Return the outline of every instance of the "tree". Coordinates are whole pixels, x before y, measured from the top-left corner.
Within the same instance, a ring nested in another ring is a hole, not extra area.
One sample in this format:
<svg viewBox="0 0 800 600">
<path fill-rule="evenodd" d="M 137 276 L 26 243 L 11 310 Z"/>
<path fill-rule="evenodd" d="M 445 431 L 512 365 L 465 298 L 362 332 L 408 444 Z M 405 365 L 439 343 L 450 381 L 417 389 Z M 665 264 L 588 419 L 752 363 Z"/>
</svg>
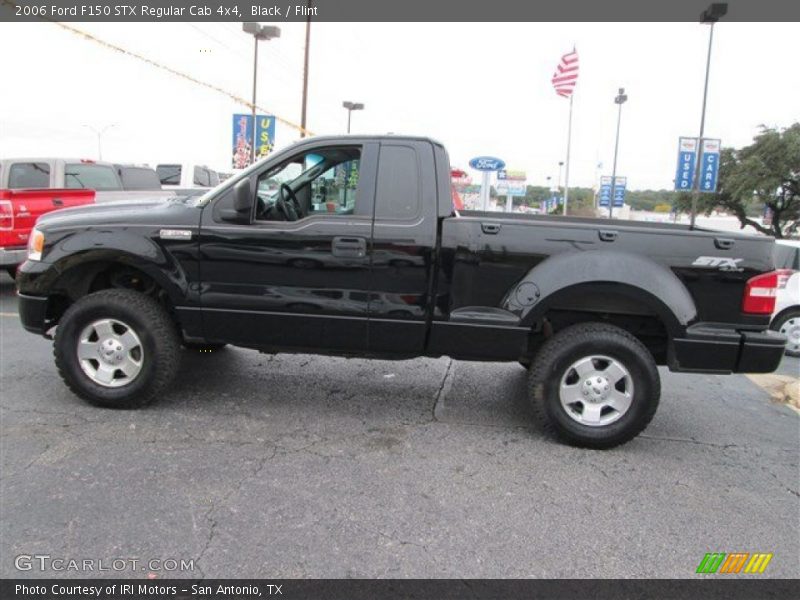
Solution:
<svg viewBox="0 0 800 600">
<path fill-rule="evenodd" d="M 752 144 L 738 150 L 726 148 L 721 151 L 718 194 L 702 194 L 698 202 L 698 210 L 708 214 L 717 207 L 734 214 L 740 222 L 742 228 L 750 226 L 763 233 L 779 238 L 796 233 L 800 219 L 800 122 L 783 129 L 761 127 L 761 133 L 755 137 Z M 769 208 L 772 216 L 771 223 L 762 224 L 753 218 L 761 213 L 763 207 Z M 691 194 L 680 194 L 677 204 L 680 209 L 689 210 L 691 203 Z"/>
</svg>

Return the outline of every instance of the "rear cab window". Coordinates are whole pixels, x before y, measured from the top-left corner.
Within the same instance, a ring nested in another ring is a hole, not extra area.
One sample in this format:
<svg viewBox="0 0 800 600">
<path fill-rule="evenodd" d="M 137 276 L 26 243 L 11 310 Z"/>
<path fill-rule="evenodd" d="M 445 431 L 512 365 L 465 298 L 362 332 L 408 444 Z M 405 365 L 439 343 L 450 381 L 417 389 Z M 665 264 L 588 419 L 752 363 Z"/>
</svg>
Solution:
<svg viewBox="0 0 800 600">
<path fill-rule="evenodd" d="M 418 218 L 421 214 L 421 195 L 420 184 L 421 180 L 417 154 L 414 148 L 409 146 L 389 144 L 383 144 L 381 147 L 377 181 L 375 215 L 378 220 L 408 220 Z"/>
<path fill-rule="evenodd" d="M 9 178 L 8 189 L 38 189 L 50 187 L 50 167 L 48 163 L 44 162 L 25 162 L 12 164 L 9 169 Z"/>
<path fill-rule="evenodd" d="M 181 185 L 181 179 L 182 169 L 180 164 L 158 164 L 156 169 L 161 185 Z"/>
<path fill-rule="evenodd" d="M 118 171 L 122 184 L 123 189 L 128 190 L 161 190 L 161 183 L 157 174 L 153 169 L 145 167 L 132 167 L 120 166 Z"/>
<path fill-rule="evenodd" d="M 113 167 L 109 165 L 101 165 L 89 163 L 68 163 L 65 165 L 64 182 L 65 188 L 70 189 L 91 189 L 99 191 L 115 191 L 122 190 L 122 186 L 118 177 Z"/>
</svg>

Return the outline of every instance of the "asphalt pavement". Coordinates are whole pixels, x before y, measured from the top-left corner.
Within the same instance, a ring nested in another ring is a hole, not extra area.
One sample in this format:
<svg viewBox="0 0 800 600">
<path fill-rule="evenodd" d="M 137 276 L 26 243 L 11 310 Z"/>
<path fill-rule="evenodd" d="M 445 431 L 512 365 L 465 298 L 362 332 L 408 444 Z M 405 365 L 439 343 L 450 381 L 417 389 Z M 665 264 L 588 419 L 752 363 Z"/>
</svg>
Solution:
<svg viewBox="0 0 800 600">
<path fill-rule="evenodd" d="M 138 570 L 154 571 L 157 577 L 691 577 L 706 552 L 770 552 L 775 555 L 762 577 L 800 577 L 800 417 L 745 377 L 671 374 L 662 369 L 662 403 L 652 425 L 635 441 L 611 451 L 581 450 L 555 443 L 533 427 L 525 394 L 526 371 L 516 364 L 469 363 L 441 358 L 386 362 L 226 350 L 211 355 L 185 352 L 180 378 L 156 405 L 141 411 L 111 411 L 86 406 L 61 384 L 52 360 L 52 343 L 21 330 L 10 279 L 0 278 L 0 577 L 143 576 Z M 55 558 L 194 560 L 194 570 L 160 571 L 137 566 L 137 572 L 17 571 L 14 557 L 45 554 Z M 782 371 L 800 374 L 800 360 L 785 360 Z"/>
</svg>

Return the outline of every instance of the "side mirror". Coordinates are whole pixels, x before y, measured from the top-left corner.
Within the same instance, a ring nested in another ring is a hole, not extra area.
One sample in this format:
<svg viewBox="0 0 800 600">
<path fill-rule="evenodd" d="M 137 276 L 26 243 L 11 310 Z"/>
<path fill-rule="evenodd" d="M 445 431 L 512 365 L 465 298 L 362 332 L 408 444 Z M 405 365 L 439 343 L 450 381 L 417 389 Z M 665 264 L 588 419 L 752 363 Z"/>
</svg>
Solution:
<svg viewBox="0 0 800 600">
<path fill-rule="evenodd" d="M 233 202 L 234 210 L 238 213 L 244 213 L 249 215 L 253 205 L 254 195 L 251 188 L 249 177 L 238 182 L 233 189 L 234 197 Z"/>
<path fill-rule="evenodd" d="M 225 208 L 220 211 L 221 218 L 227 221 L 246 224 L 251 222 L 252 211 L 255 195 L 252 191 L 250 178 L 248 177 L 236 183 L 231 191 L 233 197 L 232 208 Z"/>
</svg>

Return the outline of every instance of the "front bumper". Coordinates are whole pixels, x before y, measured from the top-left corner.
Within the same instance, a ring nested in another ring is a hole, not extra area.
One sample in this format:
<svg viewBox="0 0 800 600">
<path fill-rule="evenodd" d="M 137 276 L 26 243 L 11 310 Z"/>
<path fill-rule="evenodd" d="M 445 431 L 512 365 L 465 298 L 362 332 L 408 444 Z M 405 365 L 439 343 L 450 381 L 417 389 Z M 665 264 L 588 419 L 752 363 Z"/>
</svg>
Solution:
<svg viewBox="0 0 800 600">
<path fill-rule="evenodd" d="M 688 327 L 684 337 L 674 339 L 669 364 L 671 371 L 721 373 L 772 373 L 779 365 L 783 357 L 786 341 L 784 336 L 776 332 L 767 330 L 762 332 L 740 331 L 721 325 L 703 323 Z"/>
<path fill-rule="evenodd" d="M 29 332 L 45 335 L 50 326 L 47 321 L 47 315 L 48 297 L 31 296 L 19 293 L 18 296 L 18 310 L 22 326 Z"/>
<path fill-rule="evenodd" d="M 24 262 L 27 258 L 27 247 L 22 247 L 0 248 L 0 267 L 14 267 Z"/>
</svg>

